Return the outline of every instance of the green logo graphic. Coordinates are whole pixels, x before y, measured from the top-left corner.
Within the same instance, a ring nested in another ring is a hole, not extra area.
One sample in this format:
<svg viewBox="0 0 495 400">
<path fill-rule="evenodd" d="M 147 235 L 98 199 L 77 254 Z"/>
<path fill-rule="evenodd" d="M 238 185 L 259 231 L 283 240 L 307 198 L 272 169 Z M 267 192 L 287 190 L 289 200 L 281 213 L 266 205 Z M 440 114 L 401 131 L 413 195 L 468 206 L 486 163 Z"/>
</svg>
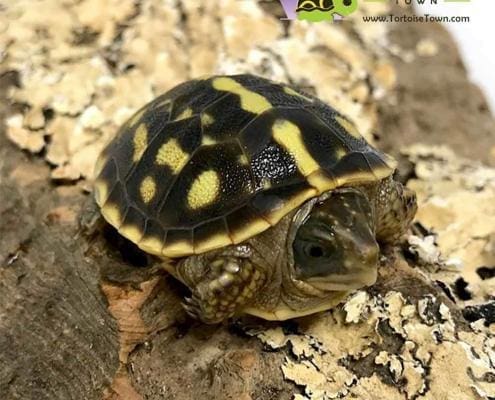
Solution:
<svg viewBox="0 0 495 400">
<path fill-rule="evenodd" d="M 358 6 L 358 0 L 299 0 L 297 4 L 296 12 L 298 20 L 306 20 L 312 22 L 329 21 L 333 21 L 336 14 L 342 17 L 348 16 L 356 10 Z"/>
</svg>

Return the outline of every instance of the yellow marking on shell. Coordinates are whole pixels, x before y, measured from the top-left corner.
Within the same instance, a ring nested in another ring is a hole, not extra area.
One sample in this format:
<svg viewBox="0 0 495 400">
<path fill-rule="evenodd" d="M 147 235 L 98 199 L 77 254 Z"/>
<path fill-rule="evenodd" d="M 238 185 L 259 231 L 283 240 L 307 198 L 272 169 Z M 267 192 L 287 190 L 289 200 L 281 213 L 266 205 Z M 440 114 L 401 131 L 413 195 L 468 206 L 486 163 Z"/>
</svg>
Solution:
<svg viewBox="0 0 495 400">
<path fill-rule="evenodd" d="M 147 108 L 146 109 L 146 106 L 136 112 L 129 120 L 128 124 L 129 126 L 133 126 L 136 124 L 137 124 L 144 114 Z"/>
<path fill-rule="evenodd" d="M 95 167 L 93 173 L 93 177 L 96 178 L 100 174 L 103 169 L 105 165 L 108 160 L 106 155 L 102 152 L 98 157 L 96 163 L 95 162 Z"/>
<path fill-rule="evenodd" d="M 226 77 L 218 77 L 213 80 L 212 84 L 215 89 L 222 91 L 230 92 L 238 95 L 240 99 L 241 107 L 244 110 L 252 113 L 259 114 L 273 107 L 266 98 L 259 94 L 251 91 L 244 87 L 233 79 Z"/>
<path fill-rule="evenodd" d="M 168 257 L 176 257 L 183 256 L 191 254 L 193 249 L 191 247 L 190 243 L 189 243 L 185 241 L 181 241 L 171 244 L 167 244 L 166 242 L 162 250 L 162 255 Z"/>
<path fill-rule="evenodd" d="M 235 231 L 230 231 L 230 236 L 234 244 L 237 244 L 254 236 L 266 230 L 272 226 L 265 220 L 260 218 L 250 222 L 248 225 L 243 226 L 241 230 Z"/>
<path fill-rule="evenodd" d="M 298 169 L 305 176 L 307 176 L 320 168 L 318 164 L 308 151 L 303 141 L 301 132 L 298 126 L 287 120 L 276 120 L 273 126 L 272 131 L 274 140 L 287 150 L 295 158 Z"/>
<path fill-rule="evenodd" d="M 162 253 L 163 241 L 155 237 L 144 237 L 138 244 L 139 248 L 148 253 L 156 255 L 161 255 Z"/>
<path fill-rule="evenodd" d="M 134 162 L 138 162 L 142 156 L 147 146 L 147 140 L 148 132 L 145 124 L 142 122 L 136 130 L 133 140 L 134 147 L 133 160 Z"/>
<path fill-rule="evenodd" d="M 324 171 L 320 170 L 314 172 L 307 177 L 308 182 L 310 185 L 318 190 L 318 194 L 322 194 L 324 192 L 332 189 L 338 186 L 338 182 L 332 178 L 326 175 Z"/>
<path fill-rule="evenodd" d="M 354 123 L 340 116 L 336 115 L 335 118 L 338 123 L 342 126 L 342 128 L 352 136 L 358 139 L 361 139 L 362 137 Z"/>
<path fill-rule="evenodd" d="M 246 155 L 243 152 L 238 158 L 239 165 L 240 164 L 244 166 L 248 166 L 249 165 L 249 161 Z"/>
<path fill-rule="evenodd" d="M 148 203 L 155 197 L 156 193 L 156 183 L 153 177 L 149 176 L 148 176 L 141 182 L 140 189 L 140 194 L 142 199 L 144 203 Z"/>
<path fill-rule="evenodd" d="M 308 188 L 298 194 L 290 199 L 285 201 L 281 207 L 273 211 L 265 216 L 265 217 L 269 222 L 272 226 L 279 222 L 285 215 L 298 207 L 305 201 L 310 198 L 315 197 L 318 193 L 317 189 L 312 188 Z"/>
<path fill-rule="evenodd" d="M 208 126 L 214 123 L 214 117 L 209 114 L 202 112 L 200 118 L 202 126 Z"/>
<path fill-rule="evenodd" d="M 382 153 L 382 155 L 384 162 L 388 165 L 386 166 L 392 170 L 392 171 L 396 169 L 398 165 L 398 163 L 396 159 L 392 157 L 385 153 Z"/>
<path fill-rule="evenodd" d="M 134 243 L 139 243 L 143 235 L 143 232 L 137 226 L 131 225 L 124 225 L 118 229 L 118 232 L 123 236 L 129 240 Z"/>
<path fill-rule="evenodd" d="M 94 185 L 95 189 L 95 198 L 96 202 L 100 207 L 104 205 L 108 198 L 110 193 L 109 194 L 109 189 L 108 184 L 104 181 L 100 180 L 96 180 Z"/>
<path fill-rule="evenodd" d="M 187 196 L 187 200 L 189 208 L 196 210 L 207 206 L 215 201 L 220 191 L 220 179 L 218 173 L 213 170 L 208 170 L 202 172 L 193 182 Z"/>
<path fill-rule="evenodd" d="M 189 157 L 188 153 L 184 152 L 181 148 L 179 142 L 175 138 L 171 138 L 166 142 L 162 145 L 158 151 L 155 161 L 157 165 L 166 165 L 171 168 L 172 172 L 176 174 L 183 168 L 187 161 Z"/>
<path fill-rule="evenodd" d="M 352 183 L 360 183 L 371 182 L 385 178 L 392 174 L 393 170 L 387 167 L 378 167 L 369 172 L 361 172 L 361 171 L 344 175 L 336 178 L 339 187 L 345 185 Z"/>
<path fill-rule="evenodd" d="M 211 137 L 211 136 L 203 134 L 202 139 L 202 145 L 210 145 L 218 143 Z"/>
<path fill-rule="evenodd" d="M 312 102 L 313 102 L 313 99 L 310 98 L 305 96 L 300 93 L 289 87 L 284 87 L 284 92 L 290 95 L 299 97 L 307 101 Z"/>
<path fill-rule="evenodd" d="M 224 233 L 217 233 L 212 235 L 206 239 L 200 242 L 195 243 L 194 249 L 194 253 L 198 254 L 223 247 L 227 245 L 232 244 L 232 241 L 228 235 Z"/>
<path fill-rule="evenodd" d="M 121 227 L 122 221 L 122 217 L 119 209 L 116 205 L 110 204 L 105 204 L 101 209 L 101 213 L 107 222 L 111 225 L 117 228 Z"/>
<path fill-rule="evenodd" d="M 187 108 L 181 112 L 175 119 L 175 121 L 177 121 L 191 117 L 193 115 L 193 111 L 191 108 Z"/>
</svg>

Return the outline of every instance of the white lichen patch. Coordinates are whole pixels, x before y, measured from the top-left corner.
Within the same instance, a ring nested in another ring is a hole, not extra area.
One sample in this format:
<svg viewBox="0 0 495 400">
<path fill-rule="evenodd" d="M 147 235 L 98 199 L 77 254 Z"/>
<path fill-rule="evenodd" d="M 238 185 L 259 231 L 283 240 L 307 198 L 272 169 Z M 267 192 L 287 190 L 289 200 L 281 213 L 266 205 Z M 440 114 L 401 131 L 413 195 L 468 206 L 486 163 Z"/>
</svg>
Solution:
<svg viewBox="0 0 495 400">
<path fill-rule="evenodd" d="M 257 334 L 258 338 L 264 343 L 273 349 L 277 349 L 285 346 L 289 339 L 284 333 L 281 327 L 276 327 L 278 328 L 263 330 Z M 253 334 L 255 332 L 250 332 Z"/>
<path fill-rule="evenodd" d="M 440 261 L 440 252 L 439 248 L 435 245 L 435 236 L 431 235 L 423 237 L 419 237 L 411 234 L 408 238 L 408 242 L 410 246 L 411 250 L 415 252 L 419 258 L 419 260 L 427 264 L 438 264 Z"/>
<path fill-rule="evenodd" d="M 10 100 L 27 105 L 23 126 L 10 128 L 8 137 L 21 148 L 36 153 L 47 147 L 44 157 L 56 170 L 52 177 L 67 180 L 91 177 L 95 155 L 112 137 L 120 125 L 138 109 L 157 95 L 188 79 L 216 73 L 253 73 L 278 81 L 291 82 L 315 94 L 346 114 L 356 125 L 361 134 L 370 141 L 377 118 L 376 108 L 370 105 L 374 97 L 386 95 L 395 85 L 396 73 L 389 59 L 387 29 L 382 24 L 362 24 L 363 13 L 384 14 L 390 9 L 387 4 L 366 5 L 348 20 L 357 35 L 349 35 L 346 27 L 335 24 L 291 24 L 286 35 L 281 23 L 260 6 L 255 0 L 210 2 L 198 6 L 198 2 L 147 0 L 139 1 L 109 1 L 102 5 L 96 0 L 61 2 L 57 0 L 40 0 L 34 4 L 28 0 L 7 2 L 0 17 L 0 26 L 4 27 L 0 43 L 3 64 L 6 69 L 18 71 L 20 86 L 10 90 Z M 73 142 L 85 148 L 81 153 L 74 149 Z"/>
<path fill-rule="evenodd" d="M 412 236 L 408 239 L 413 251 L 417 253 L 419 259 L 426 263 L 438 263 L 442 259 L 442 267 L 430 277 L 451 285 L 461 276 L 468 284 L 468 290 L 472 297 L 466 304 L 472 304 L 487 301 L 495 292 L 495 279 L 482 279 L 477 270 L 481 267 L 495 267 L 495 252 L 493 246 L 495 235 L 495 169 L 484 166 L 477 162 L 461 158 L 446 147 L 430 147 L 422 145 L 416 145 L 403 151 L 415 165 L 415 171 L 418 178 L 409 182 L 409 186 L 418 193 L 419 207 L 416 219 L 435 235 L 422 238 Z"/>
<path fill-rule="evenodd" d="M 44 148 L 45 144 L 43 132 L 37 131 L 32 131 L 23 127 L 24 118 L 22 114 L 17 114 L 10 117 L 6 120 L 6 124 L 7 128 L 6 133 L 8 138 L 19 147 L 34 153 L 38 153 Z"/>
<path fill-rule="evenodd" d="M 105 121 L 104 115 L 100 109 L 95 105 L 91 105 L 83 111 L 79 119 L 80 125 L 84 128 L 92 129 L 96 129 L 100 127 Z"/>
<path fill-rule="evenodd" d="M 300 399 L 367 398 L 381 398 L 404 399 L 420 396 L 427 399 L 445 398 L 447 392 L 457 399 L 485 399 L 495 394 L 495 387 L 489 377 L 493 370 L 495 355 L 495 340 L 488 328 L 480 327 L 478 332 L 468 332 L 457 326 L 449 306 L 432 295 L 427 295 L 412 303 L 400 291 L 390 291 L 384 296 L 359 291 L 340 308 L 298 321 L 298 334 L 285 334 L 281 328 L 274 328 L 264 331 L 259 329 L 256 334 L 265 344 L 279 351 L 289 352 L 282 367 L 285 378 L 304 388 Z M 360 317 L 365 309 L 367 318 Z M 351 314 L 351 324 L 348 319 Z"/>
<path fill-rule="evenodd" d="M 364 312 L 369 301 L 369 295 L 364 291 L 358 291 L 348 299 L 344 306 L 344 311 L 346 312 L 346 316 L 345 321 L 348 323 L 357 323 L 361 319 Z"/>
</svg>

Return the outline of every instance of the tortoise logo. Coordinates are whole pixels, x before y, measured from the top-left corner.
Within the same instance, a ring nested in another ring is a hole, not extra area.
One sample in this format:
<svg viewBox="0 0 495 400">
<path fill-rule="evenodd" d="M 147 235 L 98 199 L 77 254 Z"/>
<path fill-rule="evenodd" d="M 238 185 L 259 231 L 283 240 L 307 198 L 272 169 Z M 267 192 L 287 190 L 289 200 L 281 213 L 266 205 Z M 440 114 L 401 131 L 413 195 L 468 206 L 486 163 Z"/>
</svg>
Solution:
<svg viewBox="0 0 495 400">
<path fill-rule="evenodd" d="M 287 15 L 287 19 L 293 19 L 306 20 L 310 22 L 330 21 L 334 21 L 338 15 L 341 18 L 349 15 L 357 9 L 358 5 L 358 0 L 281 0 L 282 5 Z"/>
</svg>

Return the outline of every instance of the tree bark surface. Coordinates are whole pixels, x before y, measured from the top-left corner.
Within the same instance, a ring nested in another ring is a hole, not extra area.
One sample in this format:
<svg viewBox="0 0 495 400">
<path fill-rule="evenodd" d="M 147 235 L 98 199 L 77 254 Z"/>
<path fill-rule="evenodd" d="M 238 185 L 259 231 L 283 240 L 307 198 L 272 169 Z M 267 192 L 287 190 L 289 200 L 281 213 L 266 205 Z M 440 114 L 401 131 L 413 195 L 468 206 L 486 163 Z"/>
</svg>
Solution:
<svg viewBox="0 0 495 400">
<path fill-rule="evenodd" d="M 0 89 L 0 113 L 7 122 L 0 135 L 0 399 L 318 399 L 331 398 L 360 399 L 495 399 L 495 320 L 493 264 L 482 265 L 484 280 L 477 268 L 475 285 L 459 272 L 446 268 L 447 257 L 435 256 L 436 244 L 425 241 L 438 215 L 424 213 L 413 231 L 419 241 L 384 251 L 377 284 L 352 295 L 343 305 L 324 313 L 284 322 L 268 322 L 248 317 L 209 327 L 188 318 L 179 304 L 186 290 L 159 268 L 155 262 L 118 237 L 110 227 L 102 227 L 90 235 L 82 233 L 78 221 L 88 197 L 84 162 L 78 165 L 70 155 L 59 164 L 56 146 L 62 136 L 54 126 L 74 127 L 83 110 L 62 112 L 56 103 L 43 103 L 32 89 L 19 55 L 11 51 L 4 61 Z M 92 56 L 104 54 L 112 79 L 136 79 L 137 85 L 149 78 L 158 92 L 169 87 L 148 63 L 139 64 L 129 31 L 147 40 L 149 21 L 166 21 L 175 27 L 176 37 L 162 50 L 178 56 L 167 65 L 171 81 L 179 81 L 203 72 L 249 71 L 296 84 L 349 111 L 368 140 L 400 159 L 400 178 L 418 190 L 421 201 L 447 193 L 464 193 L 479 202 L 495 198 L 495 151 L 495 124 L 480 90 L 469 82 L 453 40 L 439 24 L 398 24 L 385 27 L 386 46 L 373 43 L 381 33 L 357 23 L 309 26 L 279 20 L 281 9 L 277 2 L 247 2 L 239 9 L 234 1 L 223 1 L 220 11 L 207 5 L 199 11 L 188 2 L 177 1 L 169 15 L 153 1 L 141 1 L 137 7 L 122 1 L 122 21 L 116 12 L 110 43 L 104 44 L 108 26 L 90 24 L 77 36 Z M 25 123 L 38 107 L 47 123 L 38 129 L 16 127 L 11 115 L 22 115 Z M 487 260 L 495 256 L 495 229 L 482 234 Z M 428 178 L 424 171 L 446 168 L 460 180 Z M 95 90 L 91 98 L 101 109 L 119 94 L 106 95 Z M 84 62 L 72 60 L 62 67 L 72 72 Z M 42 148 L 34 151 L 30 139 L 42 140 Z M 24 142 L 17 135 L 22 128 L 30 130 Z M 248 35 L 263 27 L 262 40 Z M 439 151 L 439 144 L 451 146 L 453 153 Z M 393 8 L 393 13 L 411 13 L 409 8 Z M 469 181 L 476 178 L 482 182 L 475 191 Z M 368 76 L 353 74 L 357 64 Z M 104 124 L 100 131 L 101 140 L 108 138 Z M 187 69 L 180 63 L 186 47 Z M 456 159 L 461 159 L 458 170 L 450 169 Z M 79 10 L 82 20 L 91 6 Z M 339 92 L 353 100 L 340 100 Z M 54 133 L 36 136 L 45 129 Z M 232 16 L 229 20 L 219 18 L 219 14 Z M 334 44 L 339 40 L 345 41 L 341 48 Z M 410 149 L 420 142 L 425 147 Z M 89 56 L 81 50 L 81 59 Z"/>
</svg>

